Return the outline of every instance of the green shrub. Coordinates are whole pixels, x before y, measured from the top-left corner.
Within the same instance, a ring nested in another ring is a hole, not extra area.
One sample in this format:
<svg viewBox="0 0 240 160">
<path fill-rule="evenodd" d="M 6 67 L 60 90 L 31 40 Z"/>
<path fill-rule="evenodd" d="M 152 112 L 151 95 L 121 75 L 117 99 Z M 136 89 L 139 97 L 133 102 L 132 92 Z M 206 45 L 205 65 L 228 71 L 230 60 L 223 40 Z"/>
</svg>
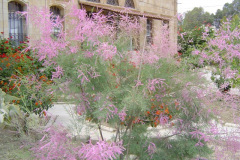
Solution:
<svg viewBox="0 0 240 160">
<path fill-rule="evenodd" d="M 47 109 L 52 106 L 51 98 L 52 99 L 51 95 L 47 94 L 47 91 L 52 83 L 51 79 L 51 73 L 49 70 L 43 71 L 44 67 L 43 68 L 42 63 L 32 56 L 32 51 L 29 50 L 26 42 L 22 42 L 18 47 L 14 46 L 11 41 L 8 40 L 1 37 L 0 42 L 1 46 L 0 51 L 1 51 L 0 55 L 0 59 L 1 63 L 0 66 L 0 88 L 5 92 L 9 94 L 19 98 L 18 100 L 13 101 L 13 103 L 20 105 L 22 110 L 29 113 L 33 112 L 39 114 L 41 114 L 43 110 Z"/>
</svg>

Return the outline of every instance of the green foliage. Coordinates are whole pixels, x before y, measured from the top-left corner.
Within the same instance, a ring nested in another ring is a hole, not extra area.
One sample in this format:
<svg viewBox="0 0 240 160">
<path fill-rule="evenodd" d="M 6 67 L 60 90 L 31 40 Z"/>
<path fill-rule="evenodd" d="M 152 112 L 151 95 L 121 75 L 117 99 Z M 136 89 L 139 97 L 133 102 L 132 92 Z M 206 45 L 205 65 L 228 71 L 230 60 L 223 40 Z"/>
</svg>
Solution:
<svg viewBox="0 0 240 160">
<path fill-rule="evenodd" d="M 131 39 L 131 35 L 125 35 L 133 33 L 127 29 L 132 27 L 139 30 L 135 22 L 132 24 L 127 20 L 126 21 L 126 31 L 124 31 L 124 24 L 119 23 L 124 35 L 129 37 L 116 36 L 116 39 L 109 41 L 108 37 L 99 36 L 101 40 L 88 41 L 88 36 L 84 41 L 80 40 L 81 44 L 81 49 L 76 49 L 75 53 L 69 53 L 64 44 L 62 48 L 58 53 L 46 58 L 46 63 L 55 65 L 57 71 L 53 73 L 55 88 L 59 89 L 66 98 L 68 102 L 75 102 L 77 115 L 82 116 L 88 120 L 97 124 L 102 142 L 106 139 L 102 133 L 101 124 L 106 124 L 116 130 L 116 135 L 110 140 L 121 142 L 126 150 L 121 158 L 127 158 L 131 155 L 136 155 L 138 159 L 148 159 L 156 152 L 153 150 L 149 152 L 149 146 L 154 139 L 165 140 L 166 144 L 172 142 L 171 136 L 181 141 L 181 137 L 187 137 L 183 142 L 191 138 L 191 142 L 187 146 L 192 148 L 182 149 L 182 153 L 176 155 L 181 159 L 197 157 L 200 153 L 198 147 L 193 148 L 200 140 L 204 144 L 206 140 L 199 137 L 198 142 L 193 136 L 193 130 L 197 130 L 202 136 L 206 136 L 199 130 L 203 130 L 211 116 L 208 114 L 207 109 L 203 104 L 199 93 L 203 93 L 199 84 L 202 84 L 201 80 L 197 74 L 186 69 L 186 67 L 169 58 L 162 58 L 165 53 L 161 53 L 165 48 L 157 49 L 152 45 L 142 49 L 142 51 L 131 51 L 128 44 Z M 150 134 L 149 129 L 161 128 L 163 126 L 170 130 L 169 134 L 173 134 L 167 137 L 163 135 L 155 136 Z M 193 36 L 196 45 L 205 43 L 198 39 L 198 33 Z M 90 28 L 86 34 L 94 35 L 94 28 Z M 163 145 L 158 148 L 159 152 L 166 149 Z M 173 147 L 183 147 L 178 145 L 178 143 L 172 143 Z M 175 155 L 166 155 L 166 159 L 170 159 Z M 98 22 L 96 17 L 93 22 L 89 19 L 92 24 Z M 76 30 L 82 31 L 82 27 L 77 26 Z M 98 38 L 99 32 L 94 38 Z M 122 19 L 127 19 L 129 17 L 123 17 Z M 161 37 L 161 41 L 166 37 Z M 45 52 L 45 48 L 41 48 L 44 52 Z M 179 135 L 173 135 L 175 133 L 179 133 Z M 48 52 L 49 55 L 53 52 Z"/>
<path fill-rule="evenodd" d="M 229 86 L 224 90 L 229 90 L 231 87 L 236 88 L 234 87 L 240 86 L 240 78 L 235 78 L 237 77 L 232 78 L 228 78 L 223 75 L 223 68 L 226 69 L 224 68 L 230 67 L 231 71 L 232 70 L 238 71 L 236 72 L 236 76 L 240 74 L 240 61 L 239 57 L 228 58 L 228 54 L 226 50 L 220 50 L 217 48 L 216 47 L 216 51 L 220 52 L 220 57 L 225 61 L 225 66 L 221 68 L 218 65 L 213 63 L 212 65 L 216 67 L 217 69 L 215 73 L 213 73 L 212 80 L 213 80 L 217 83 L 218 87 L 219 87 L 226 82 L 230 83 L 229 84 Z M 230 31 L 233 34 L 234 32 L 237 34 L 239 34 L 240 24 L 240 20 L 238 15 L 236 15 L 232 17 L 231 21 L 228 21 L 226 18 L 222 20 L 222 24 L 221 31 L 224 32 Z M 232 35 L 234 38 L 230 40 L 226 40 L 226 46 L 234 46 L 232 52 L 235 52 L 239 50 L 235 49 L 235 46 L 237 46 L 240 44 L 240 40 L 238 36 L 238 35 Z M 214 75 L 220 75 L 220 77 L 219 79 L 215 78 L 216 76 Z M 211 53 L 210 53 L 208 54 L 213 54 Z"/>
<path fill-rule="evenodd" d="M 226 30 L 229 28 L 227 27 L 231 27 L 229 29 L 232 31 L 236 29 L 236 28 L 240 28 L 240 18 L 239 17 L 240 15 L 235 15 L 231 18 L 230 22 L 230 26 L 226 27 L 226 25 L 222 25 L 223 29 Z M 227 23 L 229 23 L 229 20 L 225 17 L 224 17 L 221 22 L 222 24 Z M 238 42 L 239 44 L 239 41 Z"/>
<path fill-rule="evenodd" d="M 178 51 L 181 53 L 181 57 L 189 57 L 194 49 L 198 49 L 202 50 L 207 44 L 206 45 L 207 40 L 214 37 L 214 33 L 213 29 L 207 26 L 207 27 L 209 31 L 206 32 L 207 35 L 208 33 L 208 37 L 205 38 L 204 39 L 202 34 L 205 32 L 205 27 L 196 27 L 190 31 L 187 31 L 181 28 L 180 27 L 178 38 L 178 43 L 181 47 L 181 50 Z"/>
<path fill-rule="evenodd" d="M 174 60 L 166 59 L 160 59 L 158 63 L 154 66 L 149 64 L 144 64 L 141 69 L 130 61 L 125 54 L 122 58 L 117 56 L 111 61 L 105 61 L 97 56 L 90 58 L 83 57 L 81 53 L 69 56 L 65 54 L 60 55 L 55 59 L 65 72 L 61 79 L 56 79 L 56 84 L 61 84 L 61 90 L 64 90 L 64 94 L 68 96 L 68 101 L 75 102 L 82 109 L 81 114 L 86 114 L 87 120 L 100 124 L 106 122 L 112 127 L 116 128 L 121 127 L 121 135 L 124 143 L 124 147 L 127 148 L 125 155 L 135 155 L 141 159 L 145 159 L 149 158 L 147 151 L 147 142 L 152 141 L 147 135 L 147 128 L 151 126 L 156 127 L 160 123 L 156 117 L 161 113 L 165 116 L 169 118 L 169 124 L 178 118 L 183 119 L 187 122 L 191 121 L 191 124 L 201 122 L 202 123 L 207 121 L 206 117 L 202 116 L 198 119 L 192 119 L 193 114 L 199 111 L 201 104 L 199 99 L 195 98 L 190 102 L 184 100 L 182 91 L 187 88 L 189 92 L 191 90 L 184 85 L 190 81 L 199 84 L 199 79 L 194 74 L 187 70 L 182 66 L 178 66 Z M 195 157 L 200 154 L 198 147 L 192 148 L 195 141 L 194 139 L 188 147 L 192 147 L 184 149 L 189 151 L 184 151 L 180 156 L 183 159 L 187 157 Z M 148 86 L 149 81 L 158 78 L 164 79 L 164 85 L 154 91 L 149 90 Z M 110 110 L 114 111 L 116 106 L 118 112 L 125 110 L 127 115 L 124 121 L 120 121 L 118 114 L 114 114 L 108 111 Z M 188 108 L 189 114 L 186 115 L 182 110 L 179 110 L 177 102 L 181 103 L 184 107 Z M 88 72 L 95 73 L 100 76 L 93 78 L 89 76 Z M 138 77 L 142 84 L 136 87 L 136 81 Z M 166 155 L 166 159 L 172 158 L 174 155 Z M 174 147 L 178 148 L 178 143 L 173 143 Z M 198 97 L 193 93 L 189 93 L 193 97 Z M 156 96 L 160 96 L 162 98 L 157 100 Z M 86 75 L 84 79 L 80 75 Z M 177 78 L 180 82 L 176 83 Z M 76 98 L 77 95 L 82 98 Z M 190 131 L 186 128 L 187 133 Z M 67 87 L 63 86 L 67 83 Z M 174 125 L 178 126 L 178 122 Z M 126 128 L 127 132 L 123 132 Z M 87 101 L 84 101 L 84 96 Z M 179 79 L 180 74 L 182 78 Z M 179 156 L 175 154 L 174 156 Z"/>
<path fill-rule="evenodd" d="M 1 127 L 0 132 L 0 159 L 8 160 L 12 159 L 23 160 L 29 160 L 34 159 L 33 155 L 31 154 L 30 147 L 29 145 L 24 145 L 24 147 L 20 147 L 23 145 L 23 142 L 21 138 L 15 134 L 12 130 L 8 129 L 2 129 Z"/>
<path fill-rule="evenodd" d="M 207 12 L 204 12 L 204 9 L 201 7 L 195 7 L 192 11 L 188 11 L 185 15 L 185 16 L 182 27 L 186 30 L 189 31 L 193 29 L 195 28 L 193 27 L 201 26 L 205 24 L 211 24 L 211 25 L 213 24 L 214 16 L 214 15 Z"/>
<path fill-rule="evenodd" d="M 181 46 L 180 55 L 183 63 L 189 65 L 190 63 L 190 68 L 201 67 L 205 66 L 210 65 L 216 68 L 216 72 L 213 72 L 212 79 L 217 85 L 220 88 L 224 84 L 229 83 L 229 85 L 223 90 L 228 91 L 231 87 L 235 87 L 240 85 L 240 79 L 236 77 L 228 78 L 223 73 L 226 69 L 236 71 L 236 75 L 240 73 L 240 69 L 239 68 L 240 64 L 239 59 L 237 56 L 231 58 L 230 54 L 238 54 L 237 46 L 240 42 L 238 35 L 240 26 L 239 16 L 235 15 L 229 22 L 225 17 L 222 22 L 222 26 L 219 31 L 214 32 L 210 29 L 206 35 L 206 32 L 199 27 L 199 32 L 195 33 L 196 29 L 191 32 L 184 32 L 181 30 L 178 41 Z M 218 54 L 220 59 L 224 61 L 224 65 L 219 65 L 220 61 L 219 62 L 215 62 L 217 58 L 213 56 Z M 226 33 L 231 36 L 231 39 L 227 39 L 223 36 L 220 36 Z M 222 40 L 226 41 L 220 45 L 223 49 L 218 48 L 218 43 Z M 201 58 L 202 54 L 206 54 L 207 58 Z M 198 35 L 197 38 L 199 39 L 194 39 L 194 35 Z M 198 52 L 198 54 L 194 54 L 194 52 Z M 201 59 L 202 63 L 198 63 Z M 204 34 L 206 38 L 203 38 Z M 219 76 L 219 78 L 215 78 Z"/>
<path fill-rule="evenodd" d="M 202 27 L 204 26 L 200 27 L 196 27 L 190 31 L 187 31 L 181 28 L 180 28 L 178 32 L 179 32 L 178 39 L 178 43 L 181 47 L 181 48 L 178 52 L 178 56 L 181 58 L 182 64 L 187 64 L 187 66 L 185 67 L 192 68 L 201 67 L 203 66 L 199 64 L 199 55 L 193 55 L 192 52 L 197 49 L 201 51 L 207 47 L 207 41 L 212 38 L 214 38 L 214 30 L 209 26 Z M 204 33 L 208 36 L 203 37 L 203 33 Z"/>
<path fill-rule="evenodd" d="M 18 97 L 18 100 L 14 100 L 13 103 L 20 105 L 22 110 L 29 113 L 34 112 L 38 114 L 41 114 L 43 110 L 47 109 L 52 106 L 51 97 L 46 93 L 47 87 L 49 87 L 52 82 L 50 81 L 52 68 L 43 71 L 44 67 L 43 67 L 42 63 L 32 56 L 32 51 L 27 49 L 27 43 L 23 42 L 18 46 L 14 46 L 12 42 L 8 40 L 1 37 L 0 42 L 1 46 L 0 51 L 0 62 L 1 60 L 0 69 L 0 88 L 7 93 L 16 97 Z"/>
<path fill-rule="evenodd" d="M 240 7 L 240 0 L 235 0 L 231 3 L 225 3 L 225 5 L 224 5 L 222 10 L 218 9 L 214 17 L 215 20 L 214 20 L 217 27 L 218 28 L 219 28 L 221 23 L 222 19 L 224 19 L 224 17 L 226 18 L 230 18 L 235 16 L 238 15 L 239 17 L 240 13 L 239 15 Z"/>
<path fill-rule="evenodd" d="M 11 96 L 2 91 L 1 87 L 0 90 L 0 124 L 6 122 L 10 122 L 11 118 L 15 115 L 20 113 L 20 107 L 17 105 L 11 103 L 13 99 L 14 100 L 17 100 L 18 98 Z"/>
<path fill-rule="evenodd" d="M 177 138 L 173 139 L 169 141 L 165 141 L 165 140 L 160 141 L 157 139 L 154 141 L 156 145 L 159 149 L 155 155 L 154 155 L 153 159 L 166 160 L 170 159 L 173 160 L 181 160 L 192 159 L 198 157 L 203 157 L 207 158 L 212 152 L 210 148 L 205 144 L 203 147 L 199 147 L 195 146 L 198 140 L 188 136 L 180 136 Z"/>
</svg>

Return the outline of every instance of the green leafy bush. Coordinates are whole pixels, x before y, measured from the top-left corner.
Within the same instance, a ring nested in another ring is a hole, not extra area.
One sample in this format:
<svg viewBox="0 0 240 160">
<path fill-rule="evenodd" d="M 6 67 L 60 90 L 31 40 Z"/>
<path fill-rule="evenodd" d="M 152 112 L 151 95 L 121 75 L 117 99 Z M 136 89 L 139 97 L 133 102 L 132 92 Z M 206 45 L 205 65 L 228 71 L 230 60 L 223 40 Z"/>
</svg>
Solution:
<svg viewBox="0 0 240 160">
<path fill-rule="evenodd" d="M 18 98 L 8 95 L 0 89 L 0 124 L 6 122 L 10 122 L 12 117 L 15 115 L 20 113 L 20 109 L 19 105 L 16 105 L 12 103 L 13 100 L 17 100 Z"/>
<path fill-rule="evenodd" d="M 191 54 L 194 49 L 198 49 L 201 50 L 205 48 L 207 44 L 207 40 L 214 37 L 214 30 L 209 26 L 204 26 L 198 27 L 196 26 L 193 30 L 189 31 L 186 31 L 184 30 L 180 27 L 178 31 L 178 43 L 180 46 L 181 47 L 179 51 L 180 56 L 183 58 L 192 56 L 192 54 Z M 202 34 L 204 33 L 205 35 Z"/>
<path fill-rule="evenodd" d="M 9 94 L 19 98 L 19 99 L 12 102 L 20 105 L 22 110 L 29 113 L 34 112 L 38 114 L 41 114 L 43 110 L 47 109 L 52 106 L 51 95 L 47 94 L 48 87 L 51 85 L 52 81 L 50 80 L 51 76 L 51 72 L 47 71 L 42 71 L 43 68 L 42 63 L 32 56 L 32 52 L 29 50 L 26 42 L 22 42 L 18 47 L 14 46 L 11 41 L 8 40 L 1 37 L 0 42 L 1 46 L 0 51 L 1 51 L 0 56 L 0 62 L 1 60 L 0 69 L 0 88 L 5 92 Z"/>
</svg>

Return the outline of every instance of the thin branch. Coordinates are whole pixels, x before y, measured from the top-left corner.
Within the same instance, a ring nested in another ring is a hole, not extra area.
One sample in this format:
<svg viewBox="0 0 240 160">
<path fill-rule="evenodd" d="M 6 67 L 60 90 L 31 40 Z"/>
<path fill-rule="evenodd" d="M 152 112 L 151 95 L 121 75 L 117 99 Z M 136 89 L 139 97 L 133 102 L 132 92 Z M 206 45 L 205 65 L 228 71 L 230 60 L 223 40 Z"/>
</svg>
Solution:
<svg viewBox="0 0 240 160">
<path fill-rule="evenodd" d="M 139 68 L 138 79 L 139 82 L 140 78 L 142 68 L 142 64 L 143 54 L 145 49 L 145 45 L 146 37 L 145 35 L 143 47 L 141 55 L 140 66 Z"/>
<path fill-rule="evenodd" d="M 131 134 L 129 134 L 129 138 L 126 151 L 127 151 L 126 157 L 128 157 L 129 151 L 129 147 L 131 139 Z M 130 133 L 131 133 L 132 128 L 132 124 L 131 122 Z"/>
<path fill-rule="evenodd" d="M 135 117 L 131 117 L 127 127 L 125 131 L 123 136 L 125 136 L 127 132 L 128 129 L 132 126 L 132 122 L 134 118 Z"/>
<path fill-rule="evenodd" d="M 120 127 L 120 123 L 117 128 L 117 130 L 114 142 L 118 141 L 117 140 L 118 134 L 120 134 L 120 129 L 119 131 Z"/>
<path fill-rule="evenodd" d="M 98 124 L 98 127 L 102 141 L 104 141 L 103 134 L 102 133 L 101 126 L 102 125 Z"/>
<path fill-rule="evenodd" d="M 178 133 L 164 137 L 159 138 L 163 140 L 166 139 L 167 139 L 174 136 L 179 135 L 182 133 Z"/>
</svg>

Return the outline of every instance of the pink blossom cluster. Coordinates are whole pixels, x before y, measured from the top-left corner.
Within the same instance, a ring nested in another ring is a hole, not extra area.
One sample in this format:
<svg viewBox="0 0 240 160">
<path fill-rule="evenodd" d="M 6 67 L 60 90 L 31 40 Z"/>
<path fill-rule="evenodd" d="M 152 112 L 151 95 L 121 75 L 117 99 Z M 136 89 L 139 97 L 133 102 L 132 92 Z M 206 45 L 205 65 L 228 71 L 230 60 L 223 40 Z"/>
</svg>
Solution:
<svg viewBox="0 0 240 160">
<path fill-rule="evenodd" d="M 116 143 L 115 142 L 109 143 L 104 141 L 100 141 L 95 144 L 94 146 L 90 140 L 89 144 L 82 144 L 82 148 L 78 151 L 78 154 L 79 158 L 83 159 L 94 160 L 110 160 L 108 159 L 114 160 L 112 159 L 117 159 L 118 156 L 122 154 L 125 149 L 122 145 L 122 143 L 121 141 Z"/>
<path fill-rule="evenodd" d="M 155 144 L 151 142 L 150 141 L 150 145 L 149 143 L 147 151 L 148 153 L 151 157 L 152 158 L 154 153 L 155 153 L 157 149 Z"/>
<path fill-rule="evenodd" d="M 81 146 L 76 146 L 68 135 L 68 131 L 62 126 L 57 127 L 59 128 L 53 127 L 46 129 L 46 133 L 36 146 L 32 148 L 32 151 L 34 151 L 36 158 L 39 159 L 46 160 L 59 159 L 76 160 L 80 158 L 81 159 L 95 160 L 97 159 L 102 160 L 115 159 L 122 154 L 125 149 L 122 145 L 122 141 L 109 143 L 104 141 L 100 141 L 95 144 L 93 144 L 90 139 L 89 144 L 86 144 L 82 143 Z"/>
<path fill-rule="evenodd" d="M 157 91 L 155 90 L 159 90 L 163 88 L 166 84 L 164 81 L 166 81 L 164 79 L 156 78 L 157 79 L 148 80 L 148 84 L 147 87 L 150 91 L 155 92 Z"/>
<path fill-rule="evenodd" d="M 105 43 L 101 43 L 96 51 L 100 56 L 101 57 L 105 60 L 112 60 L 113 57 L 117 54 L 117 50 L 115 46 L 111 45 L 107 44 L 109 43 L 103 42 Z"/>
</svg>

